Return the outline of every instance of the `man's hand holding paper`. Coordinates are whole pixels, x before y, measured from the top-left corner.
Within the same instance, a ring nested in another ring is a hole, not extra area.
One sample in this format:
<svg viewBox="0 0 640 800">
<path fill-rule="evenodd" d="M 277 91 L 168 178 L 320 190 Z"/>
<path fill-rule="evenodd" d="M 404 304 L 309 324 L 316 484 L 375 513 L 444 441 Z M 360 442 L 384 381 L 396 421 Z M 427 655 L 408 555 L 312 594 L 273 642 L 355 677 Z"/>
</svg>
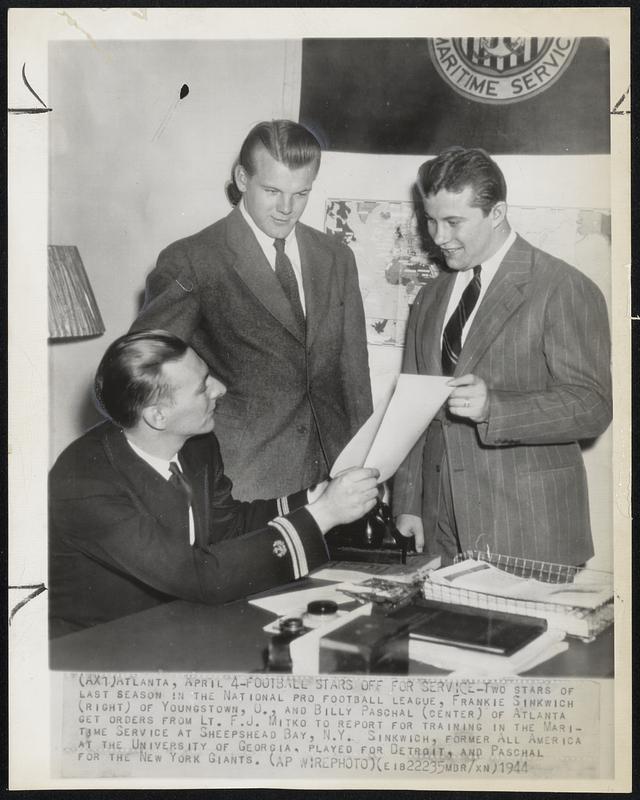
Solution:
<svg viewBox="0 0 640 800">
<path fill-rule="evenodd" d="M 388 480 L 396 471 L 413 446 L 425 430 L 451 392 L 450 377 L 401 374 L 398 378 L 394 392 L 387 400 L 383 400 L 337 458 L 330 473 L 332 477 L 347 467 L 360 466 L 377 468 L 380 472 L 380 483 Z"/>
<path fill-rule="evenodd" d="M 394 392 L 387 390 L 372 414 L 341 453 L 334 464 L 331 475 L 335 476 L 344 468 L 356 465 L 377 468 L 380 472 L 380 483 L 392 477 L 404 459 L 423 433 L 453 390 L 452 381 L 449 377 L 402 374 L 398 377 Z M 396 521 L 397 530 L 407 538 L 414 537 L 416 552 L 421 553 L 424 548 L 424 533 L 422 519 L 418 516 L 401 514 Z"/>
<path fill-rule="evenodd" d="M 334 476 L 318 499 L 306 506 L 321 530 L 324 534 L 335 526 L 352 522 L 362 517 L 370 511 L 374 506 L 378 496 L 377 482 L 379 474 L 377 469 L 353 467 L 342 471 Z"/>
</svg>

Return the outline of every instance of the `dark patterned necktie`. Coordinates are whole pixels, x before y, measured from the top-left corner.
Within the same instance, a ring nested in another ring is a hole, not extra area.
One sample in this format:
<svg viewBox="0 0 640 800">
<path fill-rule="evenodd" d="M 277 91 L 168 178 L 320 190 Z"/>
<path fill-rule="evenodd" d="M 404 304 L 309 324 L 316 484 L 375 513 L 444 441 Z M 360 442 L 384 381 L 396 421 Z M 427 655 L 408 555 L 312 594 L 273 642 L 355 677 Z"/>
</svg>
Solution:
<svg viewBox="0 0 640 800">
<path fill-rule="evenodd" d="M 174 460 L 169 465 L 169 469 L 172 474 L 168 482 L 183 493 L 188 507 L 191 505 L 192 497 L 192 488 L 178 465 Z"/>
<path fill-rule="evenodd" d="M 453 376 L 461 350 L 462 333 L 465 325 L 477 302 L 481 288 L 481 281 L 480 276 L 481 266 L 473 267 L 474 277 L 464 290 L 458 305 L 449 319 L 444 329 L 442 341 L 442 371 L 444 376 Z"/>
<path fill-rule="evenodd" d="M 304 326 L 304 315 L 300 298 L 297 280 L 290 260 L 285 252 L 285 240 L 280 238 L 274 239 L 274 245 L 276 252 L 275 273 L 290 303 L 296 319 Z"/>
</svg>

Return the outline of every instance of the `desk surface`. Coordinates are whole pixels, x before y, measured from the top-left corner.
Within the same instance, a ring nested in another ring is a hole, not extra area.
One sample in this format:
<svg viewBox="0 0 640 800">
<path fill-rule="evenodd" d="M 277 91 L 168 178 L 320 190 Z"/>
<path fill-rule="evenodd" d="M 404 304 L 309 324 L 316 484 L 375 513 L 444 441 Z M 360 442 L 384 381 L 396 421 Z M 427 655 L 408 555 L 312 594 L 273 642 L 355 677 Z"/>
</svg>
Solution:
<svg viewBox="0 0 640 800">
<path fill-rule="evenodd" d="M 270 637 L 261 628 L 274 619 L 274 615 L 243 600 L 223 606 L 209 606 L 179 601 L 169 603 L 101 625 L 52 640 L 50 648 L 50 667 L 55 670 L 80 671 L 96 671 L 255 672 L 264 670 L 264 652 Z M 568 650 L 530 671 L 526 676 L 563 677 L 592 677 L 605 678 L 613 676 L 613 628 L 609 628 L 594 641 L 587 644 L 571 638 Z M 412 661 L 408 671 L 413 674 L 442 674 L 439 670 Z"/>
</svg>

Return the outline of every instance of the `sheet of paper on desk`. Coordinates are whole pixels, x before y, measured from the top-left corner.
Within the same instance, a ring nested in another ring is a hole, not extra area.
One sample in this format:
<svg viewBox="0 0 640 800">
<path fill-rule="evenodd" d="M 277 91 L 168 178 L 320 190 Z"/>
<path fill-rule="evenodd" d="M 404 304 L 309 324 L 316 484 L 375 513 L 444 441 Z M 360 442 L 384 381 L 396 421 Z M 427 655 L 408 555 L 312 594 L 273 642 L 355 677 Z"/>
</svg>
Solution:
<svg viewBox="0 0 640 800">
<path fill-rule="evenodd" d="M 438 569 L 441 564 L 441 556 L 430 557 L 419 554 L 414 554 L 409 556 L 407 564 L 366 562 L 362 563 L 344 561 L 334 562 L 313 572 L 312 578 L 334 582 L 359 583 L 375 576 L 381 576 L 388 580 L 407 583 L 422 579 L 433 570 Z"/>
<path fill-rule="evenodd" d="M 370 578 L 372 574 L 363 571 L 328 567 L 313 573 L 313 578 L 340 583 L 360 583 Z"/>
<path fill-rule="evenodd" d="M 427 427 L 453 389 L 446 385 L 450 377 L 400 374 L 395 389 L 384 409 L 382 402 L 379 406 L 338 456 L 331 471 L 332 476 L 344 469 L 354 466 L 376 467 L 379 471 L 381 483 L 391 478 L 413 446 Z"/>
<path fill-rule="evenodd" d="M 332 600 L 339 605 L 351 602 L 349 598 L 337 590 L 338 584 L 291 591 L 249 600 L 251 604 L 280 616 L 298 616 L 306 611 L 308 603 L 317 600 Z"/>
</svg>

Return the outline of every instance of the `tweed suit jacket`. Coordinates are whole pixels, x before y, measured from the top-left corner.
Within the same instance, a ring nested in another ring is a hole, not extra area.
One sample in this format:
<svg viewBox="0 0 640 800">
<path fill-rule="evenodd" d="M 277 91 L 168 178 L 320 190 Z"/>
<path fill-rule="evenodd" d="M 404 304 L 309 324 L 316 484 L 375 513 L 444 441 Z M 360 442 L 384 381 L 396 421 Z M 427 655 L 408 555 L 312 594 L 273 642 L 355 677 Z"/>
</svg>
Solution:
<svg viewBox="0 0 640 800">
<path fill-rule="evenodd" d="M 280 495 L 296 491 L 325 477 L 336 456 L 372 411 L 364 314 L 353 253 L 332 237 L 299 223 L 296 227 L 306 305 L 306 330 L 299 324 L 277 278 L 241 212 L 236 208 L 225 218 L 192 236 L 172 244 L 161 253 L 156 266 L 147 279 L 145 305 L 132 328 L 165 328 L 189 342 L 229 390 L 218 408 L 221 449 L 226 471 L 234 483 L 234 494 L 241 499 Z M 314 452 L 307 447 L 315 425 L 319 433 L 320 445 Z"/>
<path fill-rule="evenodd" d="M 179 453 L 180 463 L 193 491 L 192 508 L 195 526 L 195 545 L 189 544 L 189 526 L 183 494 L 133 451 L 121 430 L 108 421 L 88 431 L 61 454 L 50 472 L 49 581 L 50 634 L 59 635 L 134 613 L 176 598 L 210 604 L 224 603 L 302 577 L 328 558 L 324 538 L 307 508 L 306 490 L 282 499 L 242 503 L 232 498 L 230 481 L 224 476 L 216 435 L 210 434 L 189 439 Z"/>
<path fill-rule="evenodd" d="M 478 424 L 450 415 L 444 407 L 398 471 L 394 483 L 394 512 L 423 516 L 426 538 L 434 535 L 439 505 L 440 470 L 445 452 L 451 484 L 454 510 L 462 550 L 470 548 L 560 563 L 580 564 L 593 555 L 586 476 L 579 441 L 599 436 L 611 421 L 610 335 L 605 301 L 598 287 L 578 270 L 534 247 L 518 236 L 495 274 L 467 334 L 454 377 L 472 373 L 485 380 L 489 390 L 488 421 Z M 441 330 L 455 275 L 444 271 L 432 285 L 424 288 L 415 301 L 408 327 L 403 372 L 441 375 Z"/>
</svg>

